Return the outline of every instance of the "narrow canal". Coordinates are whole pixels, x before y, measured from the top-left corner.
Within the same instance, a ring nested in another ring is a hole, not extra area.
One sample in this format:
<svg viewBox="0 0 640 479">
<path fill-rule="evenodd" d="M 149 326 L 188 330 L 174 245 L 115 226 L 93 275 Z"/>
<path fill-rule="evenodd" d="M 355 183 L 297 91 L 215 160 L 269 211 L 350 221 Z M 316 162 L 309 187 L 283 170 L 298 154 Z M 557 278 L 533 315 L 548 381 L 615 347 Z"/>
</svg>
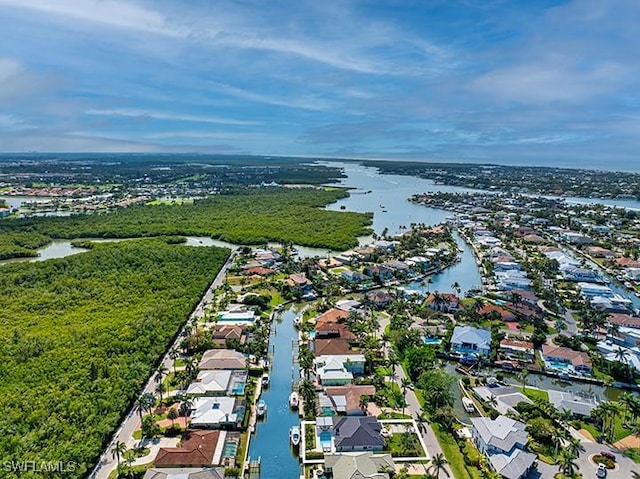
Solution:
<svg viewBox="0 0 640 479">
<path fill-rule="evenodd" d="M 261 459 L 261 479 L 297 479 L 301 472 L 297 454 L 290 444 L 289 433 L 291 426 L 299 424 L 299 420 L 297 412 L 290 409 L 288 402 L 294 380 L 300 372 L 293 369 L 293 343 L 298 339 L 298 334 L 293 325 L 293 319 L 299 312 L 300 305 L 291 305 L 275 317 L 272 327 L 269 350 L 271 357 L 271 376 L 270 387 L 262 392 L 261 399 L 267 403 L 267 409 L 265 421 L 257 423 L 255 433 L 250 441 L 249 454 L 251 460 Z"/>
</svg>

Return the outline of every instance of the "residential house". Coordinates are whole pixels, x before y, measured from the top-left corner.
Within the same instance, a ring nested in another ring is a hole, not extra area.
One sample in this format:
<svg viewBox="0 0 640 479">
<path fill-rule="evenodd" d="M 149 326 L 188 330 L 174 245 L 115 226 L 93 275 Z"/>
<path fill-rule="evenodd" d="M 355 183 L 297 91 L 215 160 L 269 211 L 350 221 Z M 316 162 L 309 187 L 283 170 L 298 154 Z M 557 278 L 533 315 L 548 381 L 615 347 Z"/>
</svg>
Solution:
<svg viewBox="0 0 640 479">
<path fill-rule="evenodd" d="M 336 452 L 357 451 L 382 451 L 386 442 L 381 434 L 382 426 L 376 418 L 371 416 L 361 417 L 347 416 L 345 417 L 333 416 L 333 429 L 332 433 L 334 446 Z"/>
<path fill-rule="evenodd" d="M 242 325 L 218 324 L 214 326 L 211 332 L 213 340 L 213 344 L 218 347 L 227 347 L 231 341 L 239 345 L 244 345 L 248 336 L 245 329 Z"/>
<path fill-rule="evenodd" d="M 489 356 L 491 349 L 491 333 L 489 330 L 481 329 L 470 326 L 456 326 L 453 331 L 451 342 L 451 351 L 464 356 L 471 355 L 476 355 L 485 357 Z"/>
<path fill-rule="evenodd" d="M 371 293 L 367 293 L 366 297 L 367 301 L 374 305 L 375 307 L 380 308 L 384 307 L 392 302 L 393 300 L 392 296 L 388 292 L 380 290 Z"/>
<path fill-rule="evenodd" d="M 335 479 L 390 479 L 389 471 L 395 471 L 395 465 L 391 454 L 374 454 L 370 452 L 344 452 L 337 454 L 326 454 L 324 457 L 324 469 Z"/>
<path fill-rule="evenodd" d="M 247 379 L 248 374 L 246 370 L 219 370 L 207 370 L 199 371 L 197 379 L 188 386 L 186 394 L 197 395 L 218 396 L 223 395 L 243 395 Z"/>
<path fill-rule="evenodd" d="M 487 302 L 479 309 L 478 314 L 482 316 L 493 316 L 498 317 L 502 320 L 506 322 L 511 322 L 517 319 L 514 313 L 499 305 Z"/>
<path fill-rule="evenodd" d="M 199 364 L 199 369 L 202 371 L 206 370 L 225 369 L 245 369 L 247 366 L 247 359 L 245 355 L 237 351 L 228 349 L 214 349 L 205 351 Z"/>
<path fill-rule="evenodd" d="M 313 349 L 316 356 L 322 356 L 349 355 L 351 350 L 349 340 L 345 338 L 332 338 L 328 339 L 315 339 L 313 342 Z"/>
<path fill-rule="evenodd" d="M 348 385 L 332 387 L 325 387 L 324 396 L 328 399 L 332 409 L 337 413 L 349 416 L 355 416 L 365 415 L 360 405 L 360 400 L 362 396 L 368 396 L 373 397 L 377 391 L 374 385 L 358 385 L 348 384 Z"/>
<path fill-rule="evenodd" d="M 499 350 L 503 354 L 509 359 L 531 362 L 534 358 L 534 346 L 532 342 L 508 339 L 501 340 Z"/>
<path fill-rule="evenodd" d="M 592 410 L 599 404 L 595 396 L 589 396 L 585 394 L 581 395 L 570 391 L 548 390 L 549 402 L 555 406 L 559 411 L 563 411 L 567 410 L 572 412 L 573 416 L 579 418 L 589 417 Z"/>
<path fill-rule="evenodd" d="M 254 324 L 258 317 L 252 309 L 249 309 L 243 305 L 233 305 L 226 310 L 218 313 L 217 318 L 218 323 L 241 325 L 250 325 Z"/>
<path fill-rule="evenodd" d="M 528 441 L 528 437 L 525 424 L 502 415 L 493 420 L 485 417 L 470 418 L 472 425 L 472 436 L 474 444 L 488 459 L 491 466 L 495 470 L 505 479 L 523 479 L 529 474 L 536 460 L 537 456 L 526 451 L 525 447 Z"/>
<path fill-rule="evenodd" d="M 218 469 L 214 468 L 151 468 L 146 471 L 143 479 L 224 479 L 224 470 L 221 468 Z"/>
<path fill-rule="evenodd" d="M 640 317 L 634 316 L 627 314 L 613 313 L 615 314 L 610 314 L 607 318 L 607 323 L 611 325 L 616 325 L 619 327 L 624 327 L 640 329 Z"/>
<path fill-rule="evenodd" d="M 315 329 L 315 340 L 340 338 L 349 341 L 354 341 L 356 337 L 344 323 L 324 323 L 316 324 Z"/>
<path fill-rule="evenodd" d="M 440 293 L 436 291 L 428 295 L 426 301 L 427 307 L 431 310 L 450 313 L 460 310 L 460 300 L 454 293 Z"/>
<path fill-rule="evenodd" d="M 317 327 L 324 324 L 344 322 L 349 316 L 349 312 L 336 308 L 332 308 L 315 317 L 314 320 Z"/>
<path fill-rule="evenodd" d="M 191 427 L 195 428 L 216 429 L 240 429 L 245 413 L 245 401 L 238 398 L 230 397 L 197 397 L 194 401 L 194 407 L 191 414 Z"/>
<path fill-rule="evenodd" d="M 366 266 L 363 271 L 364 274 L 378 281 L 383 282 L 393 279 L 394 275 L 393 270 L 382 265 L 377 266 Z"/>
<path fill-rule="evenodd" d="M 525 395 L 512 386 L 500 386 L 488 384 L 486 386 L 476 387 L 472 389 L 476 395 L 489 404 L 501 414 L 506 414 L 510 412 L 515 413 L 517 404 L 521 402 L 532 403 Z"/>
<path fill-rule="evenodd" d="M 224 444 L 226 438 L 227 432 L 218 430 L 191 430 L 186 432 L 182 438 L 178 447 L 161 447 L 158 452 L 154 460 L 154 466 L 164 468 L 186 468 L 209 467 L 220 465 L 222 459 L 221 455 L 222 447 L 218 448 Z"/>
<path fill-rule="evenodd" d="M 580 351 L 575 351 L 566 347 L 544 344 L 542 347 L 542 355 L 547 368 L 561 372 L 573 372 L 588 375 L 592 374 L 592 365 L 588 354 Z"/>
<path fill-rule="evenodd" d="M 316 368 L 316 375 L 320 384 L 324 386 L 336 386 L 348 384 L 352 382 L 354 375 L 364 374 L 365 359 L 363 354 L 350 354 L 348 355 L 337 355 L 317 356 L 314 361 Z"/>
</svg>

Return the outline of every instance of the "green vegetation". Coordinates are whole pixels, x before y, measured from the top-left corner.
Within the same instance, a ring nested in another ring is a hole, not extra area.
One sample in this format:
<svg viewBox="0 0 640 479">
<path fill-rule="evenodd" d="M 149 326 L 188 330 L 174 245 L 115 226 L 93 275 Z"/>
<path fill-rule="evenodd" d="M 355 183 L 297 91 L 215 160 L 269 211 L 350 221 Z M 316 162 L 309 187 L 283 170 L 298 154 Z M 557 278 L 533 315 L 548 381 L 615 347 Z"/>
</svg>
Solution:
<svg viewBox="0 0 640 479">
<path fill-rule="evenodd" d="M 13 219 L 0 222 L 0 234 L 37 233 L 46 238 L 124 238 L 158 236 L 205 235 L 230 242 L 244 244 L 261 244 L 269 241 L 290 242 L 308 246 L 341 250 L 357 245 L 357 237 L 367 233 L 372 215 L 359 213 L 331 211 L 321 208 L 347 195 L 346 190 L 334 189 L 267 189 L 243 189 L 196 201 L 192 204 L 168 204 L 153 206 L 134 206 L 105 214 L 79 215 L 68 217 L 52 217 Z M 0 253 L 4 250 L 0 242 Z"/>
<path fill-rule="evenodd" d="M 33 257 L 37 256 L 36 249 L 50 243 L 51 239 L 49 236 L 26 231 L 24 232 L 17 232 L 0 234 L 0 260 L 4 259 L 22 257 Z"/>
<path fill-rule="evenodd" d="M 539 399 L 540 400 L 549 401 L 549 397 L 548 392 L 544 390 L 527 387 L 525 391 L 522 386 L 516 386 L 516 390 L 517 389 L 524 394 L 531 400 Z"/>
<path fill-rule="evenodd" d="M 191 248 L 169 245 L 157 239 L 99 244 L 85 254 L 44 262 L 3 265 L 0 287 L 3 297 L 3 306 L 0 310 L 0 325 L 5 333 L 0 340 L 0 408 L 3 412 L 0 422 L 0 457 L 2 461 L 74 461 L 78 468 L 72 472 L 61 473 L 59 477 L 78 477 L 86 475 L 98 458 L 127 409 L 133 403 L 161 355 L 165 351 L 228 255 L 228 250 L 216 248 Z M 22 473 L 21 478 L 41 477 L 30 473 Z"/>
</svg>

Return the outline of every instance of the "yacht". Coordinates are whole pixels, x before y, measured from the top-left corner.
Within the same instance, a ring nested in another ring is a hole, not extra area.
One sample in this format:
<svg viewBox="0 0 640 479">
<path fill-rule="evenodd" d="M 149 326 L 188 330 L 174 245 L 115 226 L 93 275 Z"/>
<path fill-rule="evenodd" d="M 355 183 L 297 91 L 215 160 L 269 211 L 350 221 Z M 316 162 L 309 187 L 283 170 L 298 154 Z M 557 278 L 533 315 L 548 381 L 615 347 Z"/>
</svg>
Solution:
<svg viewBox="0 0 640 479">
<path fill-rule="evenodd" d="M 266 403 L 262 400 L 259 400 L 257 404 L 256 409 L 257 417 L 264 417 L 266 413 L 267 407 Z"/>
<path fill-rule="evenodd" d="M 269 386 L 270 382 L 270 378 L 268 374 L 269 373 L 264 373 L 261 378 L 261 383 L 263 388 L 267 388 Z"/>
<path fill-rule="evenodd" d="M 290 408 L 295 409 L 297 409 L 299 404 L 299 397 L 297 393 L 296 392 L 292 392 L 289 398 L 289 404 Z"/>
<path fill-rule="evenodd" d="M 301 316 L 296 316 L 293 321 L 294 325 L 296 328 L 299 327 L 299 326 L 301 322 Z"/>
<path fill-rule="evenodd" d="M 463 397 L 462 400 L 463 405 L 466 412 L 471 413 L 475 412 L 475 408 L 474 404 L 472 400 L 466 397 Z"/>
<path fill-rule="evenodd" d="M 290 440 L 293 446 L 298 446 L 301 440 L 300 429 L 298 426 L 292 426 L 290 430 Z"/>
</svg>

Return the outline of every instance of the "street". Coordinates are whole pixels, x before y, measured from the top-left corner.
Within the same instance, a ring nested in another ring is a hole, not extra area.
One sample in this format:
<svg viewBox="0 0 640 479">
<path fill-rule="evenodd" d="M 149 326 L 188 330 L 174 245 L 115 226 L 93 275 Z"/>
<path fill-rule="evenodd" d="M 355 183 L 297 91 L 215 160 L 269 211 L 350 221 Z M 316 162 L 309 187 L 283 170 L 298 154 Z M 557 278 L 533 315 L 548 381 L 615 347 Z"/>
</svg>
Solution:
<svg viewBox="0 0 640 479">
<path fill-rule="evenodd" d="M 111 452 L 112 446 L 117 442 L 124 442 L 129 449 L 134 445 L 133 432 L 140 427 L 140 422 L 136 407 L 133 406 L 101 456 L 100 460 L 90 475 L 90 479 L 107 479 L 111 473 L 117 466 L 117 462 Z M 204 313 L 206 305 L 212 300 L 214 290 L 223 283 L 227 270 L 231 264 L 233 256 L 233 251 L 222 267 L 188 320 L 180 331 L 171 347 L 166 352 L 161 364 L 169 370 L 173 365 L 173 361 L 168 352 L 173 348 L 177 348 L 184 337 L 184 327 L 188 324 L 202 317 Z M 150 393 L 155 394 L 155 390 L 156 384 L 154 379 L 155 369 L 148 380 L 141 394 L 146 393 Z"/>
</svg>

